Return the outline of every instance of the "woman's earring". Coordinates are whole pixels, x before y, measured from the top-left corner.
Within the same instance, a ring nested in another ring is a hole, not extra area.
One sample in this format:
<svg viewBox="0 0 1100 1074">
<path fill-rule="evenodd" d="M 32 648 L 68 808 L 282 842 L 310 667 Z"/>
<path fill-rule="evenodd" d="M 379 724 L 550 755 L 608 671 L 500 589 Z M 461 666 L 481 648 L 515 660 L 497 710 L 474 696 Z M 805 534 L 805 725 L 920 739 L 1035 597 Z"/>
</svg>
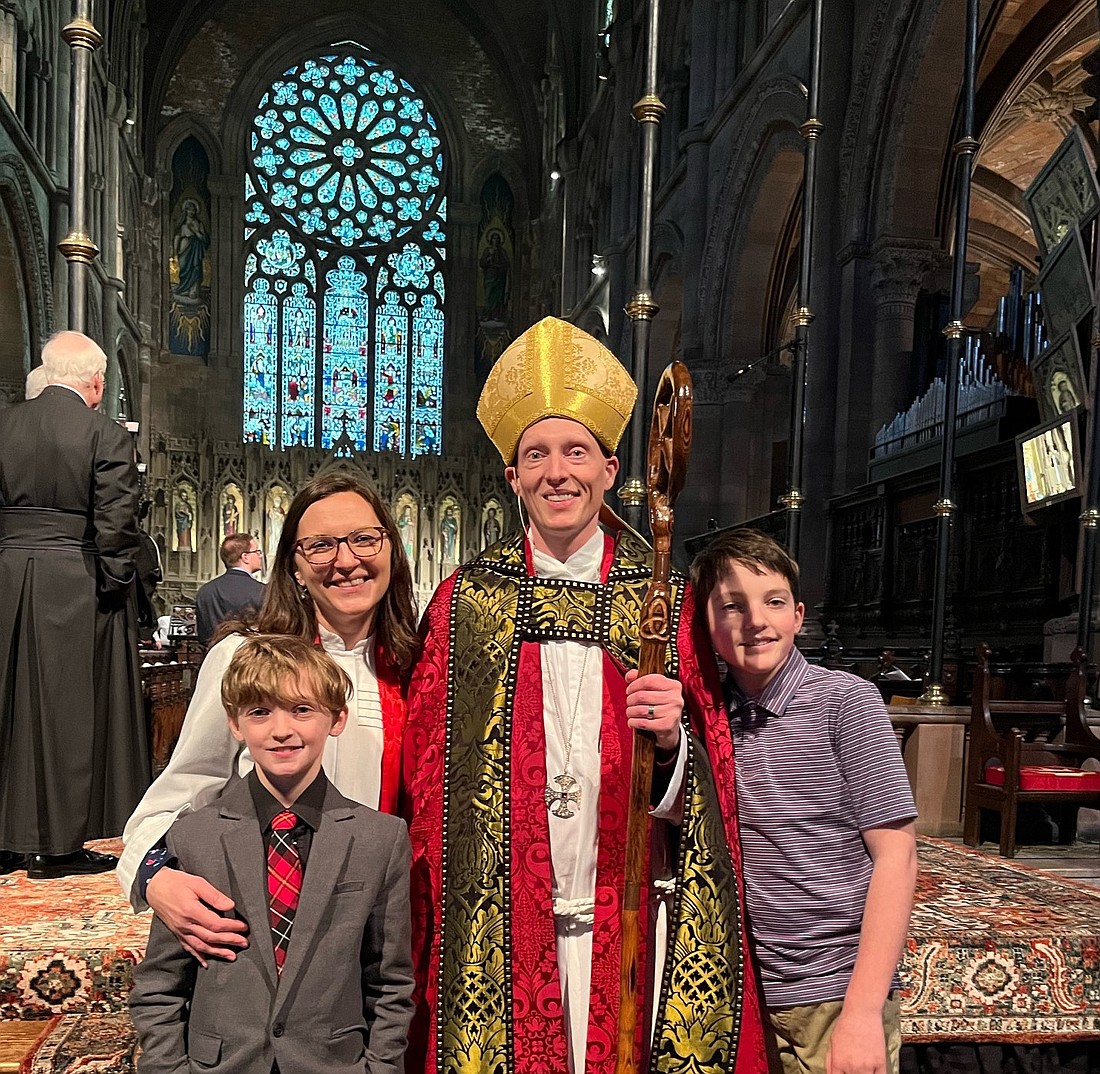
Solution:
<svg viewBox="0 0 1100 1074">
<path fill-rule="evenodd" d="M 295 583 L 297 587 L 299 599 L 304 602 L 308 599 L 308 590 L 300 580 L 295 579 Z"/>
</svg>

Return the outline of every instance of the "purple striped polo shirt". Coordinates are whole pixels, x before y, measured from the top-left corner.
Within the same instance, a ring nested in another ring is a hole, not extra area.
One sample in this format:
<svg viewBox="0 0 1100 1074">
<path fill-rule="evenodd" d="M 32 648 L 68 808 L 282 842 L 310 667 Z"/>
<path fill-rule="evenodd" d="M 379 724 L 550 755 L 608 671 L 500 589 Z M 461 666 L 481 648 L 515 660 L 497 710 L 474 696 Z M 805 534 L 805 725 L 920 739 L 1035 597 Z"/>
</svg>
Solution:
<svg viewBox="0 0 1100 1074">
<path fill-rule="evenodd" d="M 748 912 L 768 1007 L 779 1008 L 843 999 L 856 958 L 863 912 L 873 865 L 861 836 L 863 830 L 916 817 L 915 804 L 898 745 L 876 686 L 849 673 L 810 665 L 796 648 L 758 698 L 749 699 L 728 679 L 727 690 L 735 750 L 738 808 Z"/>
</svg>

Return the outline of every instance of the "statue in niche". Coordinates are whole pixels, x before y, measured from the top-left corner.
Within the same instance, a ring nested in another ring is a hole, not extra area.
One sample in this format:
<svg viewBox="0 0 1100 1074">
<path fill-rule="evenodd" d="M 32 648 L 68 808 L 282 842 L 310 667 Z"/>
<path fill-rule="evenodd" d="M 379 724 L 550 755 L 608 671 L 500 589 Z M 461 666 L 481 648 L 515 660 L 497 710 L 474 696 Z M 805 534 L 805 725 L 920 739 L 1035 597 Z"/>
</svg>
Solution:
<svg viewBox="0 0 1100 1074">
<path fill-rule="evenodd" d="M 268 492 L 265 510 L 266 531 L 265 536 L 265 558 L 268 563 L 274 563 L 279 540 L 286 517 L 287 508 L 289 504 L 289 495 L 285 489 L 277 485 Z"/>
<path fill-rule="evenodd" d="M 205 256 L 210 243 L 210 236 L 200 217 L 200 207 L 196 199 L 188 197 L 182 203 L 173 241 L 173 245 L 178 265 L 178 284 L 173 290 L 174 296 L 179 299 L 193 300 L 199 298 L 199 291 L 203 281 Z"/>
<path fill-rule="evenodd" d="M 412 497 L 406 493 L 399 497 L 396 505 L 397 519 L 397 526 L 401 542 L 410 564 L 414 564 L 417 546 L 417 509 L 416 504 Z"/>
<path fill-rule="evenodd" d="M 178 485 L 175 491 L 173 508 L 174 520 L 174 530 L 173 551 L 181 551 L 190 552 L 194 550 L 193 539 L 193 532 L 195 516 L 195 499 L 193 490 L 188 485 Z"/>
<path fill-rule="evenodd" d="M 504 243 L 505 235 L 501 229 L 495 228 L 487 234 L 487 243 L 479 259 L 483 297 L 482 318 L 486 321 L 500 322 L 506 318 L 510 291 L 511 261 Z"/>
<path fill-rule="evenodd" d="M 167 233 L 170 237 L 169 262 L 168 341 L 170 353 L 206 357 L 210 348 L 211 242 L 210 213 L 211 201 L 207 185 L 209 162 L 206 152 L 196 138 L 188 137 L 178 147 L 172 159 L 172 187 L 169 202 L 170 207 Z"/>
<path fill-rule="evenodd" d="M 476 336 L 475 367 L 479 380 L 483 381 L 496 360 L 512 339 L 511 326 L 512 270 L 515 263 L 515 234 L 512 222 L 514 199 L 510 186 L 500 173 L 494 173 L 484 183 L 481 193 L 481 217 L 479 225 L 477 255 L 478 268 L 476 301 L 478 326 Z"/>
<path fill-rule="evenodd" d="M 502 529 L 499 514 L 499 507 L 494 501 L 485 506 L 482 528 L 482 541 L 483 547 L 490 547 L 496 544 L 501 538 Z"/>
<path fill-rule="evenodd" d="M 223 539 L 230 534 L 242 532 L 243 498 L 237 486 L 230 484 L 225 487 L 222 494 L 220 517 L 220 538 Z"/>
<path fill-rule="evenodd" d="M 435 585 L 434 568 L 434 555 L 431 543 L 429 537 L 424 537 L 422 543 L 421 553 L 422 551 L 421 562 L 423 568 L 424 582 L 429 585 Z"/>
<path fill-rule="evenodd" d="M 443 509 L 439 525 L 439 535 L 440 561 L 446 563 L 458 563 L 459 534 L 459 520 L 456 505 L 452 502 L 447 502 Z"/>
</svg>

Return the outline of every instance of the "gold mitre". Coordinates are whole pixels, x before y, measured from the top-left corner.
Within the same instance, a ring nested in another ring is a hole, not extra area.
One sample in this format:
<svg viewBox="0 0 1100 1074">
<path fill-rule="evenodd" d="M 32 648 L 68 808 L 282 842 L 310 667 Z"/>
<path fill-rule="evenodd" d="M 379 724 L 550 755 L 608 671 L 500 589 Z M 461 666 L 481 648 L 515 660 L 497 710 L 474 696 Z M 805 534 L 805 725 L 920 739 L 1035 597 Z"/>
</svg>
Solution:
<svg viewBox="0 0 1100 1074">
<path fill-rule="evenodd" d="M 633 409 L 638 390 L 618 358 L 588 333 L 563 320 L 549 316 L 528 329 L 505 350 L 490 371 L 477 406 L 477 417 L 507 465 L 512 463 L 522 432 L 535 422 L 548 417 L 562 417 L 575 420 L 587 427 L 604 447 L 614 453 Z"/>
</svg>

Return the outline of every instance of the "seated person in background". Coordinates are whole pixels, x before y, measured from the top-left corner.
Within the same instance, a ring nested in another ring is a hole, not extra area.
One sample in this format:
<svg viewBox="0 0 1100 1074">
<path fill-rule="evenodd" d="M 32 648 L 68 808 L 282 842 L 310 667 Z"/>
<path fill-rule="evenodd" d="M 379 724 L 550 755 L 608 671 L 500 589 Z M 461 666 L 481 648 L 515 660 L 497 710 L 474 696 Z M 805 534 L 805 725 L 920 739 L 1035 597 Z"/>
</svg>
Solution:
<svg viewBox="0 0 1100 1074">
<path fill-rule="evenodd" d="M 256 612 L 262 605 L 266 586 L 254 577 L 254 573 L 262 569 L 263 557 L 258 540 L 247 533 L 230 533 L 221 542 L 219 554 L 226 569 L 222 575 L 204 584 L 198 591 L 195 601 L 198 639 L 204 646 L 208 646 L 218 626 L 227 619 L 239 617 L 249 612 Z"/>
<path fill-rule="evenodd" d="M 177 867 L 162 838 L 177 818 L 215 800 L 233 775 L 247 775 L 254 761 L 227 727 L 220 697 L 221 679 L 234 653 L 247 637 L 258 633 L 292 635 L 323 647 L 355 684 L 346 733 L 327 740 L 324 762 L 329 779 L 347 797 L 386 812 L 396 812 L 402 739 L 407 715 L 401 688 L 419 648 L 412 599 L 411 571 L 395 522 L 376 490 L 357 474 L 331 471 L 309 480 L 291 501 L 270 572 L 263 606 L 254 620 L 224 623 L 202 663 L 177 745 L 165 769 L 156 779 L 127 822 L 116 878 L 137 911 L 147 903 L 195 956 L 232 958 L 234 950 L 247 945 L 245 922 L 226 915 L 235 905 L 226 888 L 219 889 Z"/>
<path fill-rule="evenodd" d="M 199 974 L 199 964 L 158 917 L 154 917 L 145 959 L 135 970 L 129 1006 L 142 1048 L 138 1074 L 197 1069 L 216 1071 L 399 1074 L 413 1005 L 409 922 L 410 845 L 404 822 L 343 798 L 328 781 L 321 765 L 326 740 L 344 731 L 351 681 L 329 656 L 301 638 L 258 635 L 238 647 L 221 682 L 221 695 L 232 736 L 249 747 L 256 767 L 215 802 L 179 820 L 167 834 L 168 847 L 186 869 L 222 889 L 238 891 L 237 913 L 249 923 L 255 942 L 233 962 L 219 962 Z"/>
<path fill-rule="evenodd" d="M 915 807 L 899 748 L 877 688 L 850 673 L 811 666 L 794 645 L 805 611 L 798 599 L 798 566 L 780 545 L 761 533 L 743 528 L 714 539 L 696 559 L 690 576 L 716 652 L 728 667 L 726 690 L 737 760 L 736 785 L 747 903 L 768 1011 L 765 1026 L 782 1074 L 897 1074 L 900 1046 L 897 964 L 906 937 L 916 877 Z"/>
</svg>

